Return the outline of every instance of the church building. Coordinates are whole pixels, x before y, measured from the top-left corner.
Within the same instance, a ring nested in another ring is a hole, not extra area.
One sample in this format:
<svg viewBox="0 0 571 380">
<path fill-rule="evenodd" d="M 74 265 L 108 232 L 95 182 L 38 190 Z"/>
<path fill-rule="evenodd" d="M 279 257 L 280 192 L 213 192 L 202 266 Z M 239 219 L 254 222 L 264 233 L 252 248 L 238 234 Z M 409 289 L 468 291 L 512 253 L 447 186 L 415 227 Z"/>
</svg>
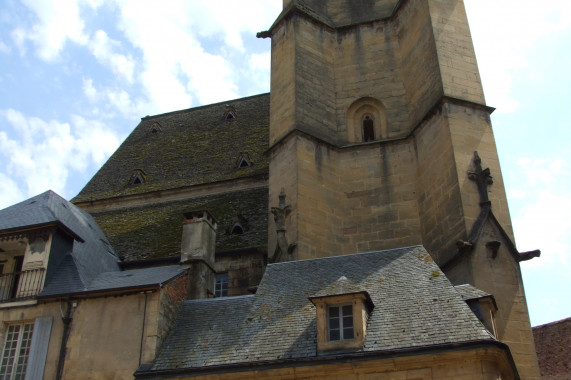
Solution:
<svg viewBox="0 0 571 380">
<path fill-rule="evenodd" d="M 519 262 L 540 256 L 540 251 L 519 252 L 516 247 L 490 117 L 494 109 L 486 105 L 463 0 L 283 0 L 283 10 L 269 28 L 256 37 L 271 39 L 271 93 L 145 117 L 76 197 L 69 202 L 50 191 L 0 211 L 0 378 L 11 379 L 475 379 L 540 379 Z"/>
</svg>

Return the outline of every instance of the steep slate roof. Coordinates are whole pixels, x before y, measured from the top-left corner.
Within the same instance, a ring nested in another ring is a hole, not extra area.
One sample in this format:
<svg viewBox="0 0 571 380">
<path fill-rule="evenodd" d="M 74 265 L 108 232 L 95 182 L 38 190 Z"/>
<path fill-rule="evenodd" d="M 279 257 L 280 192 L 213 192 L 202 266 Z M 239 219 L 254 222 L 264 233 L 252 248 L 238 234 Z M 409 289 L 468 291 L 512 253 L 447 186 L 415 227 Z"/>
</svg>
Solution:
<svg viewBox="0 0 571 380">
<path fill-rule="evenodd" d="M 308 298 L 344 276 L 369 293 L 375 306 L 369 318 L 364 352 L 383 352 L 464 342 L 493 341 L 492 337 L 474 315 L 422 246 L 383 251 L 273 264 L 268 266 L 256 295 L 247 297 L 191 301 L 185 301 L 177 321 L 151 368 L 140 370 L 139 375 L 151 376 L 155 373 L 163 378 L 169 371 L 178 374 L 205 366 L 215 368 L 222 366 L 264 364 L 296 360 L 316 358 L 316 310 Z"/>
<path fill-rule="evenodd" d="M 39 298 L 47 298 L 59 295 L 68 294 L 81 294 L 115 290 L 121 290 L 152 286 L 159 286 L 184 273 L 186 270 L 178 265 L 166 266 L 123 271 L 105 272 L 100 274 L 82 289 L 74 288 L 69 287 L 68 279 L 63 276 L 61 276 L 43 289 Z"/>
<path fill-rule="evenodd" d="M 63 257 L 60 263 L 52 263 L 52 265 L 58 265 L 68 273 L 69 286 L 78 287 L 89 283 L 98 275 L 103 272 L 119 270 L 118 259 L 104 234 L 90 215 L 64 199 L 52 191 L 47 191 L 39 195 L 4 209 L 0 211 L 0 233 L 4 233 L 30 227 L 39 228 L 46 226 L 56 225 L 74 238 L 72 252 Z"/>
<path fill-rule="evenodd" d="M 91 201 L 154 191 L 180 188 L 194 185 L 268 174 L 268 160 L 264 153 L 269 143 L 269 93 L 255 96 L 143 118 L 139 124 L 130 135 L 77 196 L 73 199 L 74 203 Z M 137 185 L 130 184 L 135 173 L 139 173 L 145 182 Z M 238 167 L 241 156 L 245 158 L 253 165 L 247 167 Z M 227 122 L 225 115 L 231 110 L 237 117 Z"/>
<path fill-rule="evenodd" d="M 180 256 L 182 231 L 182 223 L 184 219 L 184 213 L 199 210 L 208 210 L 218 221 L 216 244 L 216 252 L 243 248 L 262 247 L 267 245 L 268 191 L 266 187 L 183 200 L 154 204 L 132 208 L 127 212 L 119 210 L 92 213 L 94 217 L 122 260 L 129 261 L 163 257 Z M 234 221 L 240 221 L 245 230 L 243 235 L 231 235 L 231 229 Z M 239 220 L 240 216 L 246 220 Z"/>
</svg>

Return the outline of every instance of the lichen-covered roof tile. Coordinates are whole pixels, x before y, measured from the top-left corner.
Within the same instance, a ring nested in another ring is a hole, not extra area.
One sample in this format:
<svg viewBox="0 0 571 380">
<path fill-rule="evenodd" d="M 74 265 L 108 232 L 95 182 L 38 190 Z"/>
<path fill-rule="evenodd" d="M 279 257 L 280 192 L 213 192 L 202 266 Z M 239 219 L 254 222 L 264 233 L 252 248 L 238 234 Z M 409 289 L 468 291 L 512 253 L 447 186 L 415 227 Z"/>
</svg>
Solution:
<svg viewBox="0 0 571 380">
<path fill-rule="evenodd" d="M 180 255 L 182 231 L 182 223 L 186 212 L 200 210 L 208 210 L 218 221 L 216 244 L 216 252 L 235 249 L 261 247 L 267 245 L 268 191 L 266 187 L 244 190 L 184 200 L 153 204 L 132 208 L 127 212 L 121 210 L 94 212 L 93 216 L 107 236 L 118 256 L 127 261 L 176 256 Z M 231 234 L 231 228 L 234 221 L 240 219 L 244 232 L 240 235 Z"/>
<path fill-rule="evenodd" d="M 264 153 L 268 147 L 269 121 L 269 93 L 143 118 L 139 124 L 97 173 L 73 200 L 76 203 L 144 193 L 152 191 L 164 190 L 267 174 L 268 170 L 268 160 Z M 228 121 L 225 116 L 230 108 L 237 117 Z M 245 158 L 252 166 L 239 167 L 240 158 Z M 133 184 L 134 175 L 140 176 L 141 183 Z"/>
</svg>

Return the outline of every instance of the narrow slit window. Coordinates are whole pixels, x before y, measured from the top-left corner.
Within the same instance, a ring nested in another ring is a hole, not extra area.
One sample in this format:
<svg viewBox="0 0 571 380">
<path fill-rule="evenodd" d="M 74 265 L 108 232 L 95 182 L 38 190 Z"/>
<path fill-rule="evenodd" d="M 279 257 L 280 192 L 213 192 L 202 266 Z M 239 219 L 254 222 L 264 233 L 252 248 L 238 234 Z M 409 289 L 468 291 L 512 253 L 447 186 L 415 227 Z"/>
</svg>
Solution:
<svg viewBox="0 0 571 380">
<path fill-rule="evenodd" d="M 363 120 L 363 141 L 367 142 L 370 141 L 374 141 L 375 139 L 374 125 L 374 121 L 371 117 L 367 115 Z"/>
</svg>

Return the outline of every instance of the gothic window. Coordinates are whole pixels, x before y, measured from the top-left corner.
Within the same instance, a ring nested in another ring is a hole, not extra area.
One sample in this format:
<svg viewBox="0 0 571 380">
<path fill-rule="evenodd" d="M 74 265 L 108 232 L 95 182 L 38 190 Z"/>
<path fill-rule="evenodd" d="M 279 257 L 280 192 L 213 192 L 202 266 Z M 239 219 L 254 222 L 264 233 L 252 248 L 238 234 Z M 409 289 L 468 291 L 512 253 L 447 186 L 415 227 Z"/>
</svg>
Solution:
<svg viewBox="0 0 571 380">
<path fill-rule="evenodd" d="M 352 339 L 354 338 L 353 309 L 352 304 L 345 304 L 347 305 L 331 306 L 328 307 L 328 337 L 329 341 L 336 341 Z"/>
<path fill-rule="evenodd" d="M 228 275 L 226 274 L 219 274 L 217 275 L 216 276 L 215 283 L 214 296 L 217 297 L 224 297 L 228 296 Z"/>
<path fill-rule="evenodd" d="M 365 97 L 356 100 L 350 105 L 347 111 L 347 141 L 350 143 L 357 143 L 375 141 L 384 139 L 388 137 L 386 114 L 384 105 L 378 100 L 370 97 Z"/>
<path fill-rule="evenodd" d="M 5 379 L 24 379 L 31 345 L 33 329 L 34 323 L 22 323 L 18 324 L 11 324 L 7 326 L 5 341 L 2 356 L 0 363 L 0 378 Z"/>
<path fill-rule="evenodd" d="M 363 120 L 362 124 L 363 132 L 363 140 L 364 142 L 373 141 L 375 140 L 374 121 L 369 115 L 366 115 Z"/>
</svg>

